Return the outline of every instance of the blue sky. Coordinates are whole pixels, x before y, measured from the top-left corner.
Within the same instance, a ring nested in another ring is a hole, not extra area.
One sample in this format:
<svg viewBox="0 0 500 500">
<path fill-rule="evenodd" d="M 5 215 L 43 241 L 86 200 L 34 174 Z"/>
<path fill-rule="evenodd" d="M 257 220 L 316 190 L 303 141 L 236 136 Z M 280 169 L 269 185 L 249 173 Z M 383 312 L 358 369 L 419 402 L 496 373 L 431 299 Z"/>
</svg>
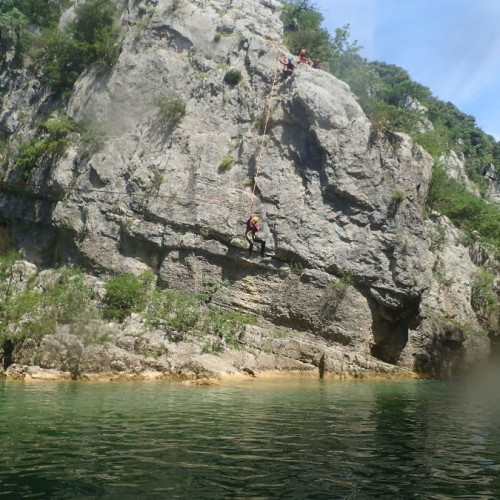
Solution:
<svg viewBox="0 0 500 500">
<path fill-rule="evenodd" d="M 479 127 L 500 141 L 500 0 L 313 0 L 325 18 L 324 25 L 332 34 L 336 28 L 350 23 L 351 38 L 364 47 L 360 53 L 364 58 L 395 64 L 408 71 L 412 79 L 430 88 L 433 94 L 441 100 L 452 102 L 462 111 L 475 117 Z"/>
</svg>

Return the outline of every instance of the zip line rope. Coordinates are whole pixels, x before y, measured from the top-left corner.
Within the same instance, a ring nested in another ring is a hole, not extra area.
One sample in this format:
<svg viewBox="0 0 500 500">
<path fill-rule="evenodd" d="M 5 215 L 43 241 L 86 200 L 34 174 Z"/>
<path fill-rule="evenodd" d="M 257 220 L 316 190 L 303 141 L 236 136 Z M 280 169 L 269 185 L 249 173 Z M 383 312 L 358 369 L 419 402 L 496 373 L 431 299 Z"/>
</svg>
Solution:
<svg viewBox="0 0 500 500">
<path fill-rule="evenodd" d="M 33 183 L 26 183 L 2 181 L 0 185 L 1 186 L 25 187 L 39 189 L 48 189 L 68 191 L 89 192 L 95 192 L 103 194 L 115 194 L 121 196 L 130 196 L 158 198 L 164 198 L 188 200 L 189 201 L 206 203 L 227 204 L 250 206 L 251 202 L 236 201 L 216 199 L 206 198 L 194 198 L 180 197 L 172 193 L 163 195 L 159 194 L 145 193 L 130 193 L 122 191 L 107 190 L 86 188 L 68 187 L 50 185 Z"/>
</svg>

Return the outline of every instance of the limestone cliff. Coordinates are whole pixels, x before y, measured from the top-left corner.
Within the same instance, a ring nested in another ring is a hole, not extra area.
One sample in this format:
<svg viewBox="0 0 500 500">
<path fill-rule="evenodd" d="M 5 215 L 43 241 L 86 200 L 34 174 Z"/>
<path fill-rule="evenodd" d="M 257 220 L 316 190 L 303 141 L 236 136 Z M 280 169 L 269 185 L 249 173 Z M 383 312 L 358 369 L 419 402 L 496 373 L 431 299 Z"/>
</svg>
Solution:
<svg viewBox="0 0 500 500">
<path fill-rule="evenodd" d="M 161 286 L 201 291 L 206 284 L 229 283 L 215 294 L 213 301 L 219 307 L 254 311 L 269 325 L 284 326 L 316 338 L 321 348 L 311 364 L 325 371 L 332 352 L 348 349 L 360 357 L 344 367 L 347 372 L 381 362 L 398 369 L 438 375 L 488 354 L 489 342 L 471 305 L 471 285 L 478 271 L 480 247 L 464 247 L 457 232 L 442 218 L 424 219 L 423 211 L 433 160 L 404 134 L 378 133 L 367 119 L 347 85 L 326 72 L 302 65 L 288 78 L 283 78 L 276 59 L 285 57 L 278 1 L 269 0 L 161 0 L 154 2 L 119 2 L 123 15 L 123 44 L 118 62 L 110 72 L 94 67 L 79 77 L 66 111 L 78 123 L 95 121 L 103 123 L 108 134 L 101 150 L 85 155 L 77 136 L 65 156 L 55 164 L 36 166 L 28 181 L 52 188 L 4 185 L 0 200 L 0 237 L 3 249 L 20 249 L 27 260 L 44 267 L 78 265 L 97 275 L 153 269 Z M 5 71 L 0 126 L 4 134 L 29 135 L 40 110 L 58 111 L 59 103 L 28 70 Z M 250 210 L 260 216 L 271 259 L 248 259 L 241 235 Z M 174 121 L 160 114 L 158 105 L 167 98 L 185 103 L 185 116 Z M 224 78 L 229 70 L 241 71 L 242 81 L 232 85 Z M 10 164 L 3 180 L 16 180 L 15 165 Z M 446 236 L 440 246 L 433 245 L 436 231 Z M 220 166 L 224 158 L 232 158 L 227 169 Z M 60 22 L 71 20 L 71 8 Z M 269 111 L 269 127 L 261 133 Z"/>
</svg>

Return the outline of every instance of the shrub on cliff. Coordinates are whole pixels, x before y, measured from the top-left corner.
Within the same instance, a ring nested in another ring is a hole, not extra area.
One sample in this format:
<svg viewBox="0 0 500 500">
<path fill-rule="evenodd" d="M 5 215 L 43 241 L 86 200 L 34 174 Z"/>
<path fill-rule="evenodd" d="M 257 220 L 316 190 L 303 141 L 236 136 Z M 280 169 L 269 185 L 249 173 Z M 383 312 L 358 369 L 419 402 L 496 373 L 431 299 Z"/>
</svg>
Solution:
<svg viewBox="0 0 500 500">
<path fill-rule="evenodd" d="M 105 67 L 112 66 L 116 61 L 119 55 L 119 28 L 114 22 L 117 12 L 115 4 L 110 0 L 89 0 L 77 7 L 75 12 L 76 18 L 65 30 L 61 30 L 56 26 L 52 26 L 44 30 L 41 36 L 32 42 L 32 54 L 38 66 L 45 76 L 50 87 L 58 93 L 64 93 L 70 91 L 79 75 L 91 64 L 98 63 Z"/>
<path fill-rule="evenodd" d="M 177 126 L 181 122 L 185 115 L 186 109 L 186 105 L 183 100 L 175 96 L 167 94 L 158 98 L 155 102 L 157 109 L 156 117 L 162 123 L 172 128 Z"/>
<path fill-rule="evenodd" d="M 7 51 L 13 49 L 20 55 L 26 50 L 30 34 L 29 25 L 45 28 L 56 25 L 63 8 L 68 5 L 68 0 L 52 0 L 48 2 L 45 0 L 1 0 L 0 5 L 0 60 Z"/>
<path fill-rule="evenodd" d="M 236 69 L 232 69 L 227 71 L 224 77 L 224 82 L 225 82 L 230 85 L 234 86 L 238 84 L 242 79 L 242 75 L 240 71 Z"/>
<path fill-rule="evenodd" d="M 39 339 L 46 335 L 55 333 L 58 324 L 68 324 L 85 323 L 92 319 L 98 317 L 98 313 L 93 292 L 86 283 L 83 273 L 79 270 L 62 270 L 59 274 L 32 281 L 25 286 L 21 286 L 23 271 L 23 265 L 18 254 L 9 254 L 0 258 L 0 344 L 7 340 L 18 341 L 26 338 Z"/>
<path fill-rule="evenodd" d="M 110 319 L 115 319 L 121 322 L 133 312 L 142 312 L 145 308 L 152 289 L 152 281 L 154 277 L 151 272 L 145 272 L 138 276 L 128 273 L 118 276 L 114 278 L 106 284 L 106 293 L 104 301 L 105 306 L 104 311 L 104 317 Z"/>
<path fill-rule="evenodd" d="M 11 49 L 19 50 L 22 41 L 25 36 L 25 27 L 28 21 L 25 15 L 17 8 L 13 5 L 11 0 L 11 2 L 0 3 L 0 59 L 4 59 L 5 54 Z"/>
<path fill-rule="evenodd" d="M 234 163 L 234 158 L 232 157 L 226 157 L 222 159 L 219 165 L 219 171 L 224 172 L 229 170 L 233 167 Z"/>
<path fill-rule="evenodd" d="M 64 115 L 60 115 L 49 119 L 40 126 L 39 133 L 33 138 L 22 142 L 19 147 L 15 162 L 20 174 L 20 178 L 24 180 L 28 179 L 34 167 L 39 166 L 45 161 L 53 161 L 64 153 L 69 143 L 69 134 L 76 130 L 77 126 L 70 118 Z"/>
<path fill-rule="evenodd" d="M 181 332 L 185 332 L 195 327 L 200 319 L 202 308 L 200 302 L 195 294 L 180 291 L 155 289 L 145 311 L 145 315 L 149 325 L 158 328 L 166 326 L 171 326 Z"/>
<path fill-rule="evenodd" d="M 117 15 L 117 9 L 115 4 L 110 0 L 87 0 L 86 2 L 79 5 L 76 10 L 76 19 L 70 26 L 69 30 L 75 41 L 82 43 L 84 60 L 87 65 L 98 62 L 108 65 L 113 65 L 117 60 L 119 53 L 118 44 L 119 30 L 114 21 Z"/>
<path fill-rule="evenodd" d="M 19 57 L 30 54 L 35 66 L 39 68 L 45 76 L 49 86 L 58 93 L 70 91 L 76 80 L 85 68 L 94 63 L 110 66 L 115 63 L 119 55 L 119 29 L 114 22 L 117 15 L 117 8 L 112 0 L 89 0 L 77 6 L 75 20 L 64 30 L 60 30 L 57 25 L 63 9 L 70 5 L 69 0 L 1 0 L 0 5 L 0 55 L 4 55 L 9 50 L 14 49 Z"/>
</svg>

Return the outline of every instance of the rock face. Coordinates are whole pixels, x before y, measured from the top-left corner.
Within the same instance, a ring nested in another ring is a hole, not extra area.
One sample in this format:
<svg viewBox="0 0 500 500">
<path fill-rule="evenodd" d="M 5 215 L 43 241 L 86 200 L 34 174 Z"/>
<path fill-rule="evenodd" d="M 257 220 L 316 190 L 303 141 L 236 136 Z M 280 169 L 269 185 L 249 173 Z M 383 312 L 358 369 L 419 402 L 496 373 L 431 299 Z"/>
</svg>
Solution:
<svg viewBox="0 0 500 500">
<path fill-rule="evenodd" d="M 494 165 L 490 165 L 490 167 L 486 173 L 485 176 L 488 182 L 488 195 L 491 202 L 500 203 L 500 175 L 496 171 Z"/>
<path fill-rule="evenodd" d="M 29 182 L 42 182 L 61 189 L 3 193 L 1 198 L 0 239 L 3 247 L 20 248 L 27 259 L 42 266 L 79 265 L 98 275 L 152 268 L 162 286 L 199 291 L 207 284 L 229 283 L 213 297 L 218 306 L 255 311 L 271 324 L 311 333 L 321 347 L 308 364 L 318 370 L 355 373 L 362 367 L 391 366 L 439 375 L 488 352 L 487 337 L 472 343 L 463 323 L 481 330 L 470 304 L 470 279 L 477 270 L 464 246 L 457 243 L 433 253 L 429 249 L 432 224 L 424 220 L 423 211 L 433 160 L 404 134 L 381 134 L 374 130 L 346 84 L 328 73 L 302 65 L 290 78 L 283 78 L 276 59 L 288 55 L 282 44 L 278 2 L 270 0 L 163 0 L 148 3 L 131 1 L 121 4 L 125 21 L 122 51 L 117 65 L 107 73 L 93 67 L 78 80 L 67 111 L 76 122 L 97 121 L 105 124 L 108 134 L 105 146 L 90 157 L 81 156 L 76 143 L 55 166 L 35 169 Z M 76 373 L 72 360 L 78 358 L 79 372 L 148 370 L 152 368 L 118 345 L 104 355 L 78 347 L 78 340 L 62 336 L 46 340 L 44 367 Z M 2 130 L 20 131 L 24 125 L 12 118 L 22 112 L 35 113 L 47 93 L 34 93 L 29 101 L 14 90 L 6 92 L 5 104 L 0 116 Z M 247 259 L 242 233 L 249 213 L 259 214 L 272 260 Z M 186 106 L 185 116 L 179 121 L 160 113 L 159 103 L 179 98 Z M 439 259 L 457 280 L 443 292 L 433 269 Z M 249 364 L 230 362 L 231 370 L 275 368 L 280 364 L 274 358 L 267 363 L 260 358 Z M 225 82 L 227 71 L 238 70 L 243 78 L 237 85 Z M 190 371 L 210 364 L 193 356 Z M 172 358 L 168 358 L 156 371 L 172 371 Z M 220 162 L 232 157 L 232 168 L 223 169 Z M 23 80 L 23 85 L 35 88 L 38 82 Z M 345 363 L 344 351 L 354 360 Z"/>
<path fill-rule="evenodd" d="M 479 190 L 468 177 L 465 166 L 465 160 L 463 156 L 451 150 L 439 158 L 439 164 L 446 172 L 450 178 L 454 179 L 466 187 L 466 189 L 475 195 L 479 197 Z M 491 181 L 490 184 L 493 188 L 494 185 Z"/>
<path fill-rule="evenodd" d="M 79 336 L 68 333 L 63 326 L 58 333 L 44 337 L 40 342 L 27 340 L 19 344 L 11 355 L 12 363 L 2 372 L 10 379 L 71 379 L 76 380 L 115 379 L 154 379 L 166 377 L 193 380 L 217 379 L 221 376 L 261 376 L 270 372 L 283 372 L 327 378 L 366 377 L 405 377 L 412 376 L 410 371 L 364 356 L 352 349 L 331 346 L 328 342 L 308 333 L 290 332 L 287 337 L 273 337 L 268 330 L 258 327 L 251 327 L 239 338 L 243 349 L 223 348 L 208 353 L 206 347 L 220 340 L 209 336 L 185 335 L 181 341 L 175 342 L 171 340 L 174 331 L 149 331 L 140 323 L 132 320 L 125 326 L 114 324 L 95 324 L 94 328 L 107 331 L 107 343 L 98 345 L 87 342 Z M 127 335 L 126 330 L 133 330 L 133 335 Z"/>
</svg>

